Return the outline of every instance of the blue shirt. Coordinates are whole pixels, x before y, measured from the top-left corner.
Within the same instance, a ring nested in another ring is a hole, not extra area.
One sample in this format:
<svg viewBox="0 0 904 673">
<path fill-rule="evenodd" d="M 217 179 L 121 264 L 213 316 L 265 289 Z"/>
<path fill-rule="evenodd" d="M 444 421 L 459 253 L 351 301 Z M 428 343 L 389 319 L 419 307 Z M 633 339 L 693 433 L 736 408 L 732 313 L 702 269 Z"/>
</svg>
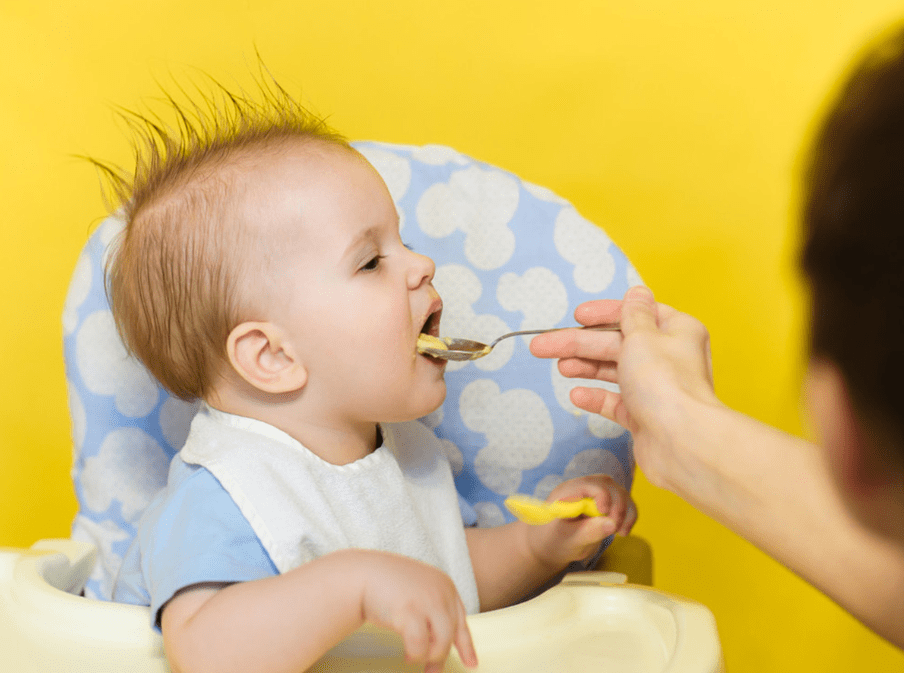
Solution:
<svg viewBox="0 0 904 673">
<path fill-rule="evenodd" d="M 234 502 L 211 473 L 203 468 L 186 464 L 177 457 L 171 464 L 167 486 L 152 502 L 143 516 L 135 539 L 126 553 L 114 587 L 113 601 L 142 605 L 150 605 L 155 627 L 159 628 L 159 611 L 179 590 L 198 583 L 211 582 L 234 583 L 254 580 L 276 575 L 278 571 L 247 521 Z"/>
</svg>

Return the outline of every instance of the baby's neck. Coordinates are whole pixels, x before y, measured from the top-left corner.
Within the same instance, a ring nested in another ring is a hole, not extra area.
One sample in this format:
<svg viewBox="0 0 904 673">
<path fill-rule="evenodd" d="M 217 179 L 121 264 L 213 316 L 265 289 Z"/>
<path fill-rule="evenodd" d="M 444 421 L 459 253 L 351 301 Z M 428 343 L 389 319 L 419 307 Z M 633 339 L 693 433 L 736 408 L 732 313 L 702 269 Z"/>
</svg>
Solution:
<svg viewBox="0 0 904 673">
<path fill-rule="evenodd" d="M 299 411 L 293 400 L 256 400 L 219 391 L 205 400 L 210 406 L 221 411 L 265 422 L 286 433 L 324 461 L 337 465 L 344 465 L 357 461 L 372 453 L 382 442 L 379 426 L 374 423 L 361 423 L 354 426 L 330 421 L 319 415 L 312 418 Z"/>
<path fill-rule="evenodd" d="M 378 425 L 372 424 L 355 429 L 330 426 L 316 423 L 305 423 L 294 429 L 282 427 L 276 422 L 270 422 L 298 441 L 316 455 L 327 462 L 337 465 L 345 465 L 361 459 L 374 452 L 383 441 Z"/>
</svg>

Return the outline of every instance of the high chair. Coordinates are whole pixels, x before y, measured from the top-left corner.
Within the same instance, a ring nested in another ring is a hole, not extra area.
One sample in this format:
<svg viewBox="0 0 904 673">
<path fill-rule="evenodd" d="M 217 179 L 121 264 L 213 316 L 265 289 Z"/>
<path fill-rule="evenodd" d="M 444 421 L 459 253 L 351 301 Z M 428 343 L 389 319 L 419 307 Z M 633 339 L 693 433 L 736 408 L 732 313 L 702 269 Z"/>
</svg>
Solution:
<svg viewBox="0 0 904 673">
<path fill-rule="evenodd" d="M 164 483 L 169 462 L 184 440 L 196 406 L 173 399 L 124 350 L 115 331 L 102 283 L 105 249 L 122 224 L 112 216 L 91 236 L 76 266 L 63 314 L 64 340 L 75 450 L 73 474 L 80 505 L 71 540 L 44 540 L 27 550 L 0 549 L 0 671 L 168 671 L 159 636 L 151 627 L 149 609 L 97 600 L 110 596 L 113 578 L 143 509 Z M 443 147 L 355 143 L 384 178 L 398 207 L 403 241 L 436 261 L 436 286 L 444 300 L 442 333 L 486 341 L 507 331 L 574 324 L 570 313 L 579 302 L 602 297 L 618 298 L 641 278 L 603 231 L 582 218 L 570 204 L 546 190 Z M 532 358 L 525 340 L 510 339 L 481 360 L 447 366 L 447 402 L 423 421 L 441 439 L 453 465 L 466 524 L 488 526 L 511 520 L 501 501 L 513 491 L 544 497 L 561 481 L 585 473 L 606 472 L 629 489 L 634 471 L 630 434 L 612 422 L 576 409 L 567 397 L 574 383 L 559 375 L 555 362 Z M 652 562 L 645 542 L 633 537 L 619 540 L 595 565 L 627 572 L 572 572 L 559 584 L 521 605 L 468 617 L 483 673 L 546 671 L 658 671 L 674 673 L 714 673 L 721 670 L 721 651 L 713 617 L 704 606 L 642 586 L 651 582 Z M 313 671 L 409 671 L 396 635 L 366 626 L 328 653 Z M 465 671 L 454 653 L 447 662 L 445 671 Z"/>
<path fill-rule="evenodd" d="M 622 584 L 625 575 L 605 572 L 583 572 L 567 575 L 559 585 L 520 605 L 467 618 L 480 661 L 478 673 L 636 673 L 715 673 L 722 671 L 720 647 L 712 615 L 704 606 L 640 586 Z M 74 595 L 87 578 L 96 557 L 92 545 L 72 540 L 50 540 L 37 543 L 31 550 L 0 550 L 0 670 L 16 673 L 46 673 L 86 671 L 93 673 L 167 673 L 168 669 L 160 636 L 150 628 L 149 609 L 97 601 Z M 419 670 L 405 663 L 400 639 L 392 632 L 364 626 L 332 650 L 310 670 L 319 673 L 351 672 L 396 673 Z M 466 673 L 454 651 L 444 667 L 445 673 Z"/>
</svg>

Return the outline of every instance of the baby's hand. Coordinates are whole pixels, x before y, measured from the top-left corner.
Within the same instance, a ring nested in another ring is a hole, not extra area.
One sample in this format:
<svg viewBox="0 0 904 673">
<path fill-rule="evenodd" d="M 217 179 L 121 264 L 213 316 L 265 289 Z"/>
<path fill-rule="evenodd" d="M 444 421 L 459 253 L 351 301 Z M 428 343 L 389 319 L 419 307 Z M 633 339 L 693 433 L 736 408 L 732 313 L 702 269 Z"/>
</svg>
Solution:
<svg viewBox="0 0 904 673">
<path fill-rule="evenodd" d="M 433 566 L 399 555 L 374 551 L 372 560 L 368 558 L 362 604 L 364 620 L 396 632 L 402 637 L 407 661 L 418 664 L 425 664 L 425 673 L 440 673 L 453 643 L 463 663 L 469 667 L 476 667 L 477 660 L 471 636 L 466 621 L 466 612 L 455 586 L 450 577 Z"/>
<path fill-rule="evenodd" d="M 627 535 L 637 520 L 637 509 L 628 491 L 615 482 L 611 476 L 603 474 L 594 474 L 565 481 L 554 489 L 547 498 L 547 502 L 562 500 L 569 501 L 592 497 L 603 517 L 581 517 L 569 519 L 558 519 L 541 526 L 530 526 L 527 531 L 529 544 L 535 555 L 543 562 L 561 568 L 574 561 L 583 560 L 595 553 L 601 541 L 612 534 Z"/>
</svg>

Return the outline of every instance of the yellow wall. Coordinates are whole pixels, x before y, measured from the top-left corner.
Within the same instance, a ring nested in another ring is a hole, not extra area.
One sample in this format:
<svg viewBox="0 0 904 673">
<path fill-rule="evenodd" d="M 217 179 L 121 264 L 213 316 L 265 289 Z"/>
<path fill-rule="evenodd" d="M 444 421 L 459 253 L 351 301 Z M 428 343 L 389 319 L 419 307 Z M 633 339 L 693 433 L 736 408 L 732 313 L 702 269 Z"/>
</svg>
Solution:
<svg viewBox="0 0 904 673">
<path fill-rule="evenodd" d="M 110 104 L 132 105 L 157 91 L 154 81 L 190 75 L 196 66 L 226 82 L 246 80 L 257 47 L 274 73 L 352 138 L 449 145 L 545 185 L 573 201 L 586 216 L 603 225 L 630 256 L 659 297 L 700 317 L 711 327 L 718 388 L 724 401 L 785 430 L 801 433 L 799 394 L 803 308 L 794 270 L 794 177 L 802 139 L 826 92 L 858 45 L 901 10 L 897 0 L 644 0 L 488 1 L 217 0 L 130 2 L 103 0 L 1 0 L 0 5 L 0 183 L 3 195 L 0 356 L 0 544 L 24 546 L 41 537 L 66 535 L 75 504 L 68 478 L 70 448 L 59 318 L 67 281 L 80 247 L 103 211 L 95 173 L 73 153 L 125 160 L 125 146 Z M 902 670 L 904 660 L 810 588 L 739 539 L 640 478 L 636 491 L 642 518 L 637 530 L 654 543 L 658 586 L 706 603 L 717 616 L 731 672 Z"/>
</svg>

